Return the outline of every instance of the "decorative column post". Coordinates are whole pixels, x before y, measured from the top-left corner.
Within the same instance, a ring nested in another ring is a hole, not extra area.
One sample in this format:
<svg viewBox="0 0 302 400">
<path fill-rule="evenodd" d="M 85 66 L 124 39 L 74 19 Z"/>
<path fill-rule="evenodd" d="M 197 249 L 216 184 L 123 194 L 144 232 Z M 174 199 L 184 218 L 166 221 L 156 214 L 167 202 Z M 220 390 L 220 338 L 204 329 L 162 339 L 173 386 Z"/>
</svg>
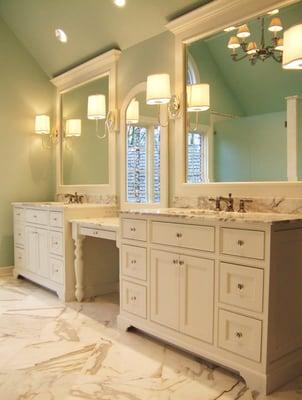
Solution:
<svg viewBox="0 0 302 400">
<path fill-rule="evenodd" d="M 79 234 L 79 225 L 75 220 L 72 224 L 72 237 L 74 241 L 75 245 L 75 252 L 74 250 L 75 258 L 74 262 L 75 276 L 76 283 L 75 286 L 75 296 L 78 302 L 82 301 L 84 297 L 83 269 L 84 268 L 83 261 L 83 242 L 86 237 Z"/>
<path fill-rule="evenodd" d="M 299 134 L 299 130 L 302 131 L 302 98 L 298 96 L 291 96 L 286 98 L 287 102 L 287 175 L 288 181 L 297 181 L 299 177 L 299 161 L 298 157 L 299 151 L 299 146 L 301 146 L 302 134 Z"/>
</svg>

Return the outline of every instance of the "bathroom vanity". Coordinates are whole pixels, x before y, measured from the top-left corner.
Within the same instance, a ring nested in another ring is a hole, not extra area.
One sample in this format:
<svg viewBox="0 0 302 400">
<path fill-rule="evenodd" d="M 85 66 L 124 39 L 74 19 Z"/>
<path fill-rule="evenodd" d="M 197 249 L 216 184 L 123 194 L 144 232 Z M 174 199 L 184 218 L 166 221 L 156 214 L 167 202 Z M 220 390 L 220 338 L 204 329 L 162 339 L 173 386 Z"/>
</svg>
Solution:
<svg viewBox="0 0 302 400">
<path fill-rule="evenodd" d="M 120 280 L 121 305 L 118 326 L 123 329 L 133 326 L 190 351 L 216 363 L 239 372 L 251 388 L 267 394 L 302 372 L 302 298 L 301 294 L 302 268 L 302 220 L 296 216 L 277 214 L 251 213 L 246 214 L 177 209 L 127 211 L 121 214 Z"/>
<path fill-rule="evenodd" d="M 49 203 L 13 203 L 14 213 L 14 240 L 15 262 L 14 274 L 17 278 L 20 275 L 56 292 L 62 301 L 71 301 L 75 299 L 74 245 L 73 244 L 70 220 L 77 218 L 100 217 L 112 217 L 116 216 L 116 208 L 111 206 L 96 204 L 68 204 L 57 202 Z"/>
</svg>

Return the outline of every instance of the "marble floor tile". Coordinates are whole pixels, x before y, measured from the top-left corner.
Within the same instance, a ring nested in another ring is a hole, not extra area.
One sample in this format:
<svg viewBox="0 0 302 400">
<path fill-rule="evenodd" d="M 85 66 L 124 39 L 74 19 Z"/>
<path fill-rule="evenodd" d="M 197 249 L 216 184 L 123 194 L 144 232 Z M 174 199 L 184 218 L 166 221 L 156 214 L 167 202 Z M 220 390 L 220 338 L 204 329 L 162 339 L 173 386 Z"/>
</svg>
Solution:
<svg viewBox="0 0 302 400">
<path fill-rule="evenodd" d="M 82 303 L 63 303 L 51 292 L 23 279 L 16 280 L 11 277 L 0 278 L 0 400 L 240 400 L 302 400 L 302 376 L 269 396 L 262 396 L 251 391 L 239 377 L 219 367 L 213 368 L 189 354 L 134 330 L 124 333 L 116 329 L 116 318 L 119 308 L 117 295 L 107 295 Z"/>
</svg>

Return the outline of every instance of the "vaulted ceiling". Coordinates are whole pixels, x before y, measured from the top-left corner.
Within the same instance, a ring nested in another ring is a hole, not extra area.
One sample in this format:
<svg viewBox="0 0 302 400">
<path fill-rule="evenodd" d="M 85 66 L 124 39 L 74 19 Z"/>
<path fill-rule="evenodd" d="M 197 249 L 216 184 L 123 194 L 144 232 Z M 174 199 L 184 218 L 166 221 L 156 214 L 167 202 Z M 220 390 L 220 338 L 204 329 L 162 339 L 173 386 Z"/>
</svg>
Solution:
<svg viewBox="0 0 302 400">
<path fill-rule="evenodd" d="M 125 7 L 119 8 L 114 5 L 112 0 L 0 0 L 0 15 L 48 75 L 54 76 L 76 65 L 113 47 L 123 50 L 164 31 L 166 22 L 191 10 L 207 3 L 212 0 L 127 0 Z M 61 28 L 68 34 L 68 44 L 63 44 L 55 39 L 54 32 L 55 28 Z"/>
</svg>

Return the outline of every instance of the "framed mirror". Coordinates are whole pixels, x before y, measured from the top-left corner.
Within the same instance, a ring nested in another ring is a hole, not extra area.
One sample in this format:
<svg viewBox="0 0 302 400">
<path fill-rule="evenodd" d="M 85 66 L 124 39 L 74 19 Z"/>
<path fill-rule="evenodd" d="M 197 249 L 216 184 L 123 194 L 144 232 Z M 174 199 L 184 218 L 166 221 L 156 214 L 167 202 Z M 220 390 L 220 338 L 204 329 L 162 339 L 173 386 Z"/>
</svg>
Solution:
<svg viewBox="0 0 302 400">
<path fill-rule="evenodd" d="M 271 196 L 281 196 L 294 197 L 300 195 L 302 186 L 301 151 L 302 79 L 302 70 L 291 71 L 282 68 L 282 39 L 284 30 L 301 23 L 300 17 L 302 10 L 301 1 L 283 1 L 265 0 L 261 2 L 217 0 L 169 23 L 167 27 L 175 34 L 175 92 L 183 101 L 183 116 L 175 122 L 175 156 L 179 169 L 175 168 L 175 196 L 225 195 L 231 190 L 235 196 L 264 196 L 264 190 L 269 192 Z M 251 62 L 256 50 L 267 48 L 272 54 L 267 58 L 263 52 L 256 62 Z M 198 105 L 206 108 L 194 110 L 196 97 L 195 89 L 199 86 Z"/>
<path fill-rule="evenodd" d="M 63 193 L 77 191 L 84 193 L 97 193 L 105 195 L 116 195 L 116 180 L 115 176 L 116 166 L 116 134 L 117 124 L 116 101 L 116 73 L 117 61 L 120 55 L 120 51 L 112 50 L 51 80 L 58 87 L 57 106 L 58 121 L 57 123 L 60 134 L 60 140 L 57 147 L 57 193 Z"/>
<path fill-rule="evenodd" d="M 146 104 L 146 83 L 141 83 L 132 89 L 124 101 L 121 112 L 121 195 L 122 208 L 151 207 L 167 206 L 167 184 L 168 156 L 167 158 L 168 124 L 167 113 L 165 107 L 159 107 Z"/>
</svg>

